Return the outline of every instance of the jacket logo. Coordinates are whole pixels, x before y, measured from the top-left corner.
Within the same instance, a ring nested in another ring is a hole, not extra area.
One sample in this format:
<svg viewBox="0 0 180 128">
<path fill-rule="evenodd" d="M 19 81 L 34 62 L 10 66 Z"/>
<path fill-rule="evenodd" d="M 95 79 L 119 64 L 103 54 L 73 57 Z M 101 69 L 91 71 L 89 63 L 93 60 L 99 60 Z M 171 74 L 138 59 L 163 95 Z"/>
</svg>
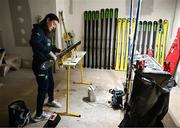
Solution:
<svg viewBox="0 0 180 128">
<path fill-rule="evenodd" d="M 48 43 L 47 42 L 47 46 L 50 46 L 52 44 Z"/>
<path fill-rule="evenodd" d="M 48 41 L 47 46 L 51 46 L 51 40 L 49 39 L 47 39 L 47 43 Z"/>
<path fill-rule="evenodd" d="M 40 33 L 36 33 L 36 35 L 40 36 Z"/>
</svg>

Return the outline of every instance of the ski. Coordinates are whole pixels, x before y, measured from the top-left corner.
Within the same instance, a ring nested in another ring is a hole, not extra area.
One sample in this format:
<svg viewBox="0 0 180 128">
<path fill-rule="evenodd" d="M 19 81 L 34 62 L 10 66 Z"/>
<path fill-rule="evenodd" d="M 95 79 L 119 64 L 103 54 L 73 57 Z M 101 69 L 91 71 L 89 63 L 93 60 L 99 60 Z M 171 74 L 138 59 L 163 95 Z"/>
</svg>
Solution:
<svg viewBox="0 0 180 128">
<path fill-rule="evenodd" d="M 148 42 L 148 22 L 146 20 L 147 25 L 146 23 L 146 29 L 145 38 L 145 42 L 144 45 L 145 43 L 144 48 L 144 54 L 147 54 L 147 50 Z"/>
<path fill-rule="evenodd" d="M 106 66 L 107 58 L 107 41 L 108 27 L 108 23 L 109 19 L 108 21 L 109 13 L 109 9 L 106 9 L 105 12 L 105 40 L 104 51 L 105 49 L 104 56 L 104 69 L 106 69 L 107 65 Z"/>
<path fill-rule="evenodd" d="M 130 71 L 131 63 L 130 61 L 131 57 L 130 57 L 132 52 L 131 51 L 131 46 L 132 42 L 133 38 L 132 40 L 133 34 L 132 36 L 133 30 L 133 4 L 134 4 L 133 0 L 130 0 L 130 20 L 129 33 L 128 48 L 128 61 L 127 65 L 126 78 L 126 82 L 124 90 L 125 94 L 125 96 L 124 109 L 128 110 L 127 109 L 128 107 L 128 103 L 130 90 L 129 86 L 130 88 L 130 82 L 129 84 L 130 79 L 131 79 L 129 75 L 130 75 Z"/>
<path fill-rule="evenodd" d="M 151 28 L 150 32 L 151 30 L 150 38 L 149 43 L 150 41 L 150 48 L 149 49 L 153 52 L 152 46 L 153 44 L 153 22 L 151 21 L 150 20 L 151 24 Z"/>
<path fill-rule="evenodd" d="M 153 23 L 153 38 L 152 47 L 153 53 L 153 57 L 155 57 L 156 45 L 157 31 L 158 23 L 159 22 L 155 21 Z"/>
<path fill-rule="evenodd" d="M 98 58 L 99 60 L 98 55 L 98 51 L 99 47 L 98 42 L 99 36 L 98 38 L 98 33 L 99 19 L 99 11 L 96 11 L 95 14 L 95 18 L 96 24 L 95 22 L 96 26 L 96 32 L 95 41 L 96 39 L 95 46 L 95 61 L 96 59 L 95 68 L 99 67 L 98 66 L 98 61 L 99 63 Z"/>
<path fill-rule="evenodd" d="M 94 40 L 95 28 L 95 11 L 92 11 L 92 18 L 91 16 L 92 24 L 92 43 L 91 48 L 92 52 L 91 50 L 92 54 L 91 52 L 92 58 L 91 56 L 92 60 L 91 63 L 92 61 L 91 66 L 91 68 L 94 68 L 94 42 L 95 38 Z"/>
<path fill-rule="evenodd" d="M 59 15 L 61 18 L 62 23 L 64 30 L 63 38 L 66 44 L 66 47 L 69 47 L 73 44 L 72 39 L 73 37 L 71 33 L 69 32 L 67 32 L 64 20 L 63 15 L 63 11 L 59 11 Z"/>
<path fill-rule="evenodd" d="M 109 41 L 108 54 L 108 62 L 107 69 L 110 69 L 111 65 L 110 67 L 111 53 L 111 39 L 112 31 L 112 27 L 113 13 L 113 9 L 111 8 L 109 12 Z"/>
<path fill-rule="evenodd" d="M 139 51 L 140 55 L 142 52 L 142 48 L 143 40 L 143 22 L 142 21 L 139 23 L 142 23 L 141 26 L 142 24 L 141 30 L 139 42 Z"/>
<path fill-rule="evenodd" d="M 101 9 L 100 14 L 101 23 L 101 27 L 100 31 L 101 29 L 100 38 L 100 58 L 99 61 L 100 59 L 99 65 L 100 70 L 102 66 L 102 56 L 103 42 L 102 44 L 103 40 L 103 35 L 104 21 L 104 9 Z"/>
<path fill-rule="evenodd" d="M 115 54 L 116 44 L 115 46 L 116 42 L 116 37 L 117 29 L 117 25 L 118 19 L 117 21 L 118 15 L 118 8 L 115 8 L 114 13 L 114 31 L 113 40 L 112 53 L 112 69 L 115 69 Z"/>
<path fill-rule="evenodd" d="M 161 48 L 160 50 L 161 46 L 160 48 L 161 44 L 163 31 L 162 20 L 161 18 L 158 22 L 158 35 L 156 47 L 155 54 L 156 52 L 155 57 L 156 61 L 160 63 L 160 56 Z"/>
<path fill-rule="evenodd" d="M 141 52 L 142 50 L 141 54 L 145 54 L 146 40 L 147 36 L 146 38 L 147 25 L 147 21 L 143 21 L 143 37 L 142 44 L 142 48 Z"/>
<path fill-rule="evenodd" d="M 132 37 L 134 38 L 135 29 L 136 25 L 136 20 L 137 19 L 133 18 L 132 25 L 133 29 L 132 30 Z M 131 41 L 131 45 L 132 47 L 132 43 Z M 138 23 L 138 25 L 139 25 L 139 24 Z M 131 47 L 130 46 L 130 48 L 131 48 Z"/>
<path fill-rule="evenodd" d="M 163 33 L 163 37 L 162 46 L 161 44 L 162 48 L 161 52 L 162 50 L 161 54 L 161 58 L 160 63 L 163 67 L 165 56 L 165 52 L 167 39 L 168 25 L 168 20 L 164 20 L 163 25 L 164 30 Z"/>
<path fill-rule="evenodd" d="M 148 31 L 147 38 L 147 42 L 146 53 L 147 51 L 147 50 L 151 48 L 151 42 L 150 42 L 152 31 L 151 32 L 152 28 L 152 22 L 150 20 L 148 23 Z"/>
<path fill-rule="evenodd" d="M 88 43 L 87 56 L 87 67 L 90 67 L 90 42 L 91 28 L 91 11 L 88 11 Z"/>
<path fill-rule="evenodd" d="M 120 47 L 121 33 L 122 19 L 120 19 L 122 18 L 118 19 L 118 23 L 117 36 L 117 42 L 116 55 L 116 61 L 115 70 L 117 70 L 118 72 L 119 68 L 120 56 Z"/>
<path fill-rule="evenodd" d="M 124 58 L 125 54 L 124 56 L 125 52 L 124 54 L 125 48 L 125 39 L 126 25 L 126 21 L 128 21 L 124 18 L 123 17 L 122 24 L 122 38 L 121 47 L 121 51 L 120 64 L 120 70 L 122 71 L 124 68 L 124 64 L 125 56 Z"/>
<path fill-rule="evenodd" d="M 125 70 L 127 70 L 128 58 L 128 47 L 129 49 L 128 45 L 129 46 L 128 44 L 129 40 L 128 42 L 129 38 L 129 33 L 130 23 L 130 19 L 127 19 L 126 32 L 126 39 L 125 43 L 126 41 L 125 46 L 125 62 L 123 70 L 127 71 Z"/>
<path fill-rule="evenodd" d="M 139 26 L 138 39 L 136 47 L 136 49 L 139 53 L 140 51 L 140 47 L 142 39 L 142 34 L 141 36 L 142 30 L 142 21 L 139 21 Z"/>
<path fill-rule="evenodd" d="M 81 43 L 81 41 L 80 41 L 76 43 L 71 45 L 71 46 L 66 48 L 61 51 L 59 55 L 57 55 L 58 59 L 60 59 L 64 56 L 68 54 L 67 53 L 71 52 L 72 50 L 77 49 L 77 45 L 78 47 Z M 51 67 L 55 64 L 55 61 L 50 59 L 46 61 L 41 64 L 40 67 L 42 70 L 46 70 Z"/>
<path fill-rule="evenodd" d="M 86 43 L 87 39 L 87 24 L 88 14 L 86 10 L 84 13 L 84 50 L 85 52 L 87 48 L 86 44 L 87 45 Z M 87 58 L 85 54 L 84 59 L 84 66 L 85 68 L 87 64 L 85 63 L 87 63 L 86 58 Z"/>
</svg>

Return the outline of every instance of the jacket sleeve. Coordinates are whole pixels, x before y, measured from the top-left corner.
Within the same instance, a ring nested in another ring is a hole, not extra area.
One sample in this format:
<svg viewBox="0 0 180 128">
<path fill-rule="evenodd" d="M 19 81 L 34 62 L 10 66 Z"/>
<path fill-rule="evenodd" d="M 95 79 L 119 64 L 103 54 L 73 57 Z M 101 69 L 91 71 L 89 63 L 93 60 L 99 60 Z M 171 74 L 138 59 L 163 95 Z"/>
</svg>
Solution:
<svg viewBox="0 0 180 128">
<path fill-rule="evenodd" d="M 30 41 L 30 45 L 35 49 L 36 49 L 41 52 L 42 52 L 47 54 L 51 51 L 45 47 L 42 42 L 43 38 L 43 34 L 44 35 L 42 30 L 38 29 L 34 29 L 33 28 L 31 37 Z"/>
</svg>

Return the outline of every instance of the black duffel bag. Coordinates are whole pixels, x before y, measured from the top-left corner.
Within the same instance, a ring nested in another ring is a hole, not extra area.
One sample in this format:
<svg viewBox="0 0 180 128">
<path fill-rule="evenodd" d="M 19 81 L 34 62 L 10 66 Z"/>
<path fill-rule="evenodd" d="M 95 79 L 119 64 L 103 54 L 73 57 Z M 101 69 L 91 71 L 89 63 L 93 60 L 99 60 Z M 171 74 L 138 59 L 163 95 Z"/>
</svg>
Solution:
<svg viewBox="0 0 180 128">
<path fill-rule="evenodd" d="M 16 100 L 18 101 L 15 101 L 8 105 L 9 115 L 9 125 L 12 127 L 23 127 L 28 124 L 30 123 L 31 117 L 30 110 L 26 107 L 25 102 L 21 100 Z"/>
</svg>

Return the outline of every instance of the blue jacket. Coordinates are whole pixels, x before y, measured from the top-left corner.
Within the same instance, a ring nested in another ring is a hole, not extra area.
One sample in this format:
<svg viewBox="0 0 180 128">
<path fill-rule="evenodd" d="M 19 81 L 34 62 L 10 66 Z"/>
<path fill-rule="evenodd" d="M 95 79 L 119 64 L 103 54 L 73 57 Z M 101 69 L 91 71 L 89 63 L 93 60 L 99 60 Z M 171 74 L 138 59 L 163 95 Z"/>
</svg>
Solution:
<svg viewBox="0 0 180 128">
<path fill-rule="evenodd" d="M 55 52 L 53 53 L 57 52 L 60 52 L 60 49 L 58 49 L 54 46 L 53 46 L 49 37 L 48 36 L 48 32 L 45 31 L 42 26 L 38 24 L 34 24 L 33 26 L 30 42 L 31 47 L 32 45 L 33 55 L 33 59 L 39 62 L 43 62 L 48 60 L 49 59 L 49 55 L 48 55 L 50 51 Z"/>
</svg>

